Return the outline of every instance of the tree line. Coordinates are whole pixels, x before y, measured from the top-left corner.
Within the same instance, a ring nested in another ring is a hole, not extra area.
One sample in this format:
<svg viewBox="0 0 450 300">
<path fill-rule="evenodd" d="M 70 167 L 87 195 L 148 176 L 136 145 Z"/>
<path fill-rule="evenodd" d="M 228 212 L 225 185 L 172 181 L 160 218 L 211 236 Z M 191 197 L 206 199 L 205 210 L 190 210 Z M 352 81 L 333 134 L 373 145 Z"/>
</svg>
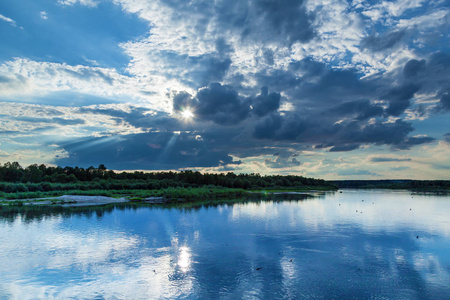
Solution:
<svg viewBox="0 0 450 300">
<path fill-rule="evenodd" d="M 333 184 L 340 188 L 382 189 L 397 189 L 420 190 L 450 190 L 450 180 L 411 180 L 405 179 L 403 180 L 341 180 L 333 181 Z"/>
<path fill-rule="evenodd" d="M 78 190 L 99 189 L 155 189 L 171 187 L 185 187 L 218 186 L 231 188 L 252 189 L 262 189 L 319 187 L 334 188 L 333 184 L 324 180 L 292 175 L 269 175 L 263 176 L 257 173 L 245 174 L 223 173 L 201 173 L 197 171 L 188 170 L 177 172 L 144 172 L 140 171 L 128 172 L 117 172 L 107 169 L 105 165 L 101 164 L 97 167 L 92 166 L 87 168 L 73 167 L 47 166 L 43 164 L 33 164 L 24 168 L 17 162 L 8 162 L 0 166 L 0 191 L 9 192 L 42 191 L 80 189 Z"/>
</svg>

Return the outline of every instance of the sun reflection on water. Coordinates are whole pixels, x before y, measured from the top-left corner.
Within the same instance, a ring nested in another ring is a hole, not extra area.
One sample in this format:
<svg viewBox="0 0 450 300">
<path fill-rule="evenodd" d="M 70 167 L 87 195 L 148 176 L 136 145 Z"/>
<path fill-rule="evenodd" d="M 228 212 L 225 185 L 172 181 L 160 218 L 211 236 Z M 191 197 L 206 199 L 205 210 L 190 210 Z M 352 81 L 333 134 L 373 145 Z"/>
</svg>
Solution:
<svg viewBox="0 0 450 300">
<path fill-rule="evenodd" d="M 187 272 L 189 270 L 191 263 L 191 255 L 190 250 L 189 248 L 184 246 L 185 247 L 180 247 L 180 253 L 178 259 L 178 264 L 183 272 Z"/>
</svg>

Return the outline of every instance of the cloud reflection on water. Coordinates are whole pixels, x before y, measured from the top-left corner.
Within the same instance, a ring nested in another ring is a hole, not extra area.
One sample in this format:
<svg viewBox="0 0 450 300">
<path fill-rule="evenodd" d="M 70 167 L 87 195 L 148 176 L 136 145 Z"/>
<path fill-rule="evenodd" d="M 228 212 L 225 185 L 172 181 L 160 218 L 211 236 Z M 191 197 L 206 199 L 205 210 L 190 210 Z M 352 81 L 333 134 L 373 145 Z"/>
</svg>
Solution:
<svg viewBox="0 0 450 300">
<path fill-rule="evenodd" d="M 0 219 L 0 240 L 9 242 L 2 243 L 0 253 L 2 280 L 0 284 L 0 296 L 20 299 L 83 298 L 164 298 L 169 299 L 185 297 L 200 298 L 243 298 L 247 297 L 270 298 L 300 298 L 305 296 L 324 298 L 368 298 L 372 297 L 432 299 L 449 297 L 450 262 L 449 223 L 444 217 L 450 212 L 448 198 L 417 196 L 402 192 L 356 192 L 346 191 L 342 194 L 328 194 L 321 198 L 299 202 L 267 202 L 227 205 L 194 210 L 147 208 L 116 210 L 102 214 L 99 218 L 53 216 L 24 222 L 19 216 L 10 222 Z"/>
</svg>

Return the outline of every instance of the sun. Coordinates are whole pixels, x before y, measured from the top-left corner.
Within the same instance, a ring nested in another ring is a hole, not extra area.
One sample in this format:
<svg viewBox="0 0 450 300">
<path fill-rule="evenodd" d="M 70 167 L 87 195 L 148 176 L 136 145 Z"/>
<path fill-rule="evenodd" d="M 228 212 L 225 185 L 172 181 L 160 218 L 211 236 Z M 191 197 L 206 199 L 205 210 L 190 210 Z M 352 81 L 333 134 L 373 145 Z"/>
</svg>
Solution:
<svg viewBox="0 0 450 300">
<path fill-rule="evenodd" d="M 181 117 L 185 120 L 187 121 L 192 119 L 194 116 L 193 112 L 189 109 L 188 108 L 181 111 Z"/>
</svg>

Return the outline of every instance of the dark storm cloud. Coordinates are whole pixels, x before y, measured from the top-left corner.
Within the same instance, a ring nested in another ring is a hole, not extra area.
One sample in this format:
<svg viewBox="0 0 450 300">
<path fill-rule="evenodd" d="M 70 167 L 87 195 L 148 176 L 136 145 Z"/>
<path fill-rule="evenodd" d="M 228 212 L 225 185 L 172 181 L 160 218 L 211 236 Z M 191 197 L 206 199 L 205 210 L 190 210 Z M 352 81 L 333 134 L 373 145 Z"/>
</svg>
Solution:
<svg viewBox="0 0 450 300">
<path fill-rule="evenodd" d="M 325 65 L 308 58 L 291 64 L 287 70 L 263 70 L 256 75 L 259 84 L 269 86 L 277 92 L 284 92 L 294 107 L 294 111 L 288 111 L 283 116 L 272 114 L 258 121 L 254 128 L 253 137 L 258 139 L 291 140 L 301 143 L 308 143 L 320 148 L 331 147 L 329 151 L 347 151 L 359 148 L 362 144 L 389 145 L 396 149 L 408 149 L 413 146 L 432 142 L 432 137 L 412 138 L 407 137 L 414 129 L 411 124 L 402 120 L 402 116 L 406 109 L 411 109 L 412 101 L 418 92 L 437 92 L 440 97 L 439 110 L 444 111 L 450 106 L 447 87 L 450 77 L 450 63 L 449 54 L 435 53 L 425 60 L 410 60 L 397 72 L 361 78 L 356 70 L 326 69 Z M 423 115 L 428 111 L 425 106 L 416 105 L 413 109 Z M 395 122 L 386 123 L 388 116 L 401 117 Z"/>
<path fill-rule="evenodd" d="M 381 157 L 373 157 L 369 160 L 372 162 L 408 162 L 412 160 L 409 158 L 399 158 Z"/>
<path fill-rule="evenodd" d="M 291 63 L 287 70 L 273 69 L 266 69 L 258 72 L 255 76 L 260 86 L 268 86 L 276 92 L 282 92 L 291 98 L 293 102 L 300 102 L 304 109 L 308 108 L 322 110 L 327 108 L 332 105 L 340 104 L 345 102 L 358 101 L 362 99 L 366 99 L 373 98 L 379 88 L 380 84 L 374 80 L 360 78 L 361 76 L 357 70 L 349 69 L 327 69 L 325 65 L 310 58 L 305 58 L 300 61 Z"/>
<path fill-rule="evenodd" d="M 246 97 L 240 96 L 236 90 L 229 86 L 223 85 L 219 83 L 211 83 L 207 87 L 200 89 L 194 97 L 186 92 L 181 92 L 173 96 L 173 109 L 178 112 L 189 108 L 194 114 L 196 119 L 207 121 L 212 121 L 217 124 L 224 125 L 237 125 L 250 116 L 250 112 L 259 117 L 264 116 L 278 109 L 280 105 L 281 94 L 274 92 L 269 93 L 268 87 L 262 87 L 260 94 L 252 97 Z"/>
<path fill-rule="evenodd" d="M 403 30 L 399 31 L 391 31 L 380 35 L 378 34 L 372 34 L 362 40 L 360 45 L 362 49 L 368 49 L 374 52 L 378 52 L 383 51 L 389 49 L 393 47 L 400 42 L 405 35 L 406 32 Z"/>
<path fill-rule="evenodd" d="M 413 60 L 409 60 L 405 65 L 403 71 L 403 73 L 406 78 L 413 77 L 417 75 L 425 70 L 426 62 L 424 59 L 420 60 L 412 59 Z"/>
<path fill-rule="evenodd" d="M 262 116 L 266 115 L 271 112 L 275 111 L 279 108 L 281 95 L 278 93 L 273 92 L 269 94 L 268 92 L 268 88 L 267 87 L 263 87 L 260 94 L 254 98 L 250 100 L 252 104 L 253 108 L 252 112 L 258 116 Z"/>
<path fill-rule="evenodd" d="M 410 60 L 396 72 L 362 78 L 356 69 L 328 69 L 325 65 L 310 58 L 292 63 L 285 69 L 263 69 L 256 74 L 257 86 L 262 87 L 260 92 L 238 85 L 228 85 L 210 80 L 223 77 L 229 67 L 228 63 L 221 64 L 218 52 L 227 57 L 232 50 L 226 41 L 218 39 L 216 45 L 217 54 L 200 58 L 190 58 L 186 61 L 197 67 L 191 78 L 209 83 L 194 94 L 180 92 L 172 96 L 175 116 L 142 108 L 132 108 L 128 110 L 95 108 L 80 108 L 79 113 L 103 114 L 114 118 L 118 124 L 126 122 L 136 127 L 149 129 L 153 132 L 109 139 L 101 138 L 62 145 L 69 154 L 69 158 L 60 158 L 60 164 L 76 164 L 89 161 L 88 165 L 94 164 L 105 157 L 111 157 L 105 163 L 109 168 L 162 169 L 173 169 L 195 167 L 217 167 L 235 163 L 229 154 L 245 157 L 272 154 L 275 150 L 283 153 L 288 147 L 326 149 L 331 152 L 356 150 L 364 145 L 385 145 L 398 150 L 408 149 L 415 146 L 433 142 L 433 137 L 409 137 L 414 129 L 411 123 L 402 120 L 403 112 L 411 106 L 415 95 L 420 91 L 435 92 L 440 95 L 440 111 L 444 111 L 447 106 L 447 55 L 437 53 L 424 60 Z M 285 155 L 263 161 L 268 168 L 294 167 L 301 164 L 297 159 Z M 184 123 L 178 119 L 178 113 L 190 108 L 194 115 L 194 119 Z M 292 110 L 278 111 L 283 100 L 292 104 Z M 389 116 L 400 117 L 394 122 L 386 122 Z M 377 175 L 360 170 L 360 175 Z M 265 149 L 269 140 L 274 149 Z M 182 131 L 178 135 L 173 131 Z"/>
<path fill-rule="evenodd" d="M 217 23 L 219 32 L 231 30 L 238 33 L 243 41 L 262 42 L 267 42 L 271 41 L 283 44 L 291 45 L 297 42 L 308 42 L 316 35 L 312 23 L 314 19 L 314 15 L 307 12 L 303 0 L 287 0 L 283 1 L 271 0 L 258 0 L 256 1 L 217 1 L 214 8 L 218 19 L 212 21 Z"/>
<path fill-rule="evenodd" d="M 401 120 L 391 123 L 376 122 L 372 124 L 366 124 L 360 121 L 355 121 L 343 124 L 335 124 L 326 119 L 315 120 L 303 119 L 297 116 L 293 116 L 290 118 L 282 117 L 279 115 L 271 115 L 257 123 L 252 136 L 257 139 L 270 139 L 280 141 L 286 141 L 290 140 L 299 143 L 305 143 L 315 145 L 315 148 L 326 148 L 331 147 L 330 152 L 345 151 L 349 151 L 357 149 L 363 144 L 390 145 L 399 149 L 408 149 L 413 146 L 431 142 L 435 139 L 429 137 L 417 138 L 408 138 L 408 134 L 414 130 L 410 124 Z"/>
<path fill-rule="evenodd" d="M 276 114 L 273 114 L 256 124 L 255 127 L 253 134 L 253 137 L 259 139 L 274 139 L 277 134 L 277 131 L 282 127 L 282 123 L 283 121 L 280 115 Z"/>
<path fill-rule="evenodd" d="M 190 108 L 194 113 L 196 118 L 207 121 L 212 121 L 215 123 L 222 125 L 235 125 L 247 118 L 251 110 L 249 102 L 238 95 L 237 91 L 228 86 L 222 85 L 219 83 L 212 83 L 207 87 L 199 90 L 194 98 L 190 95 L 184 92 L 175 95 L 173 101 L 173 107 L 176 112 L 184 109 L 182 108 Z"/>
<path fill-rule="evenodd" d="M 306 58 L 300 61 L 291 63 L 287 70 L 273 69 L 263 69 L 254 75 L 260 86 L 268 86 L 276 92 L 284 92 L 296 107 L 296 112 L 303 114 L 317 115 L 321 112 L 333 115 L 338 122 L 339 116 L 348 118 L 351 113 L 358 120 L 362 120 L 381 116 L 383 112 L 388 116 L 400 116 L 412 105 L 412 101 L 418 92 L 435 93 L 441 99 L 437 109 L 441 111 L 447 111 L 450 106 L 449 102 L 450 62 L 450 55 L 438 52 L 430 55 L 428 59 L 420 60 L 410 60 L 402 67 L 401 72 L 394 72 L 390 74 L 380 74 L 363 78 L 357 70 L 349 69 L 328 69 L 325 65 L 310 58 Z M 374 104 L 373 100 L 383 101 L 388 107 L 383 111 L 381 104 Z"/>
<path fill-rule="evenodd" d="M 250 108 L 249 103 L 245 100 L 241 99 L 236 91 L 230 87 L 222 85 L 218 83 L 213 83 L 206 88 L 202 89 L 197 92 L 196 99 L 198 104 L 195 107 L 195 114 L 207 120 L 211 120 L 218 124 L 225 125 L 233 125 L 239 123 L 246 118 L 250 112 Z"/>
<path fill-rule="evenodd" d="M 415 89 L 422 92 L 429 93 L 435 93 L 437 98 L 440 100 L 435 110 L 443 112 L 448 111 L 450 108 L 449 91 L 450 93 L 450 54 L 441 52 L 437 52 L 430 55 L 428 59 L 418 60 L 413 59 L 406 63 L 403 70 L 404 80 L 404 87 L 410 86 L 410 93 Z M 408 91 L 405 91 L 405 95 L 407 95 Z"/>
<path fill-rule="evenodd" d="M 381 106 L 377 105 L 372 105 L 369 100 L 356 100 L 352 101 L 346 102 L 325 112 L 327 115 L 334 114 L 342 117 L 345 116 L 354 115 L 357 120 L 365 120 L 374 117 L 382 115 L 384 110 Z"/>
<path fill-rule="evenodd" d="M 118 137 L 88 138 L 60 145 L 69 153 L 68 157 L 61 158 L 56 162 L 60 165 L 78 165 L 83 166 L 96 165 L 100 162 L 112 169 L 174 169 L 194 167 L 208 167 L 224 165 L 236 163 L 226 152 L 210 149 L 206 143 L 195 138 L 195 134 L 185 133 L 157 132 L 138 134 Z"/>
<path fill-rule="evenodd" d="M 450 109 L 450 87 L 444 94 L 443 92 L 439 102 L 438 107 L 439 110 L 444 111 L 449 111 Z"/>
<path fill-rule="evenodd" d="M 408 149 L 412 147 L 413 146 L 430 143 L 436 140 L 434 139 L 436 138 L 428 137 L 410 137 L 401 142 L 396 145 L 395 144 L 395 148 L 400 149 Z"/>
<path fill-rule="evenodd" d="M 405 84 L 405 85 L 391 89 L 388 93 L 383 96 L 383 98 L 389 101 L 389 105 L 385 112 L 389 115 L 398 116 L 401 114 L 411 105 L 410 101 L 414 96 L 414 94 L 421 88 L 416 84 Z"/>
</svg>

